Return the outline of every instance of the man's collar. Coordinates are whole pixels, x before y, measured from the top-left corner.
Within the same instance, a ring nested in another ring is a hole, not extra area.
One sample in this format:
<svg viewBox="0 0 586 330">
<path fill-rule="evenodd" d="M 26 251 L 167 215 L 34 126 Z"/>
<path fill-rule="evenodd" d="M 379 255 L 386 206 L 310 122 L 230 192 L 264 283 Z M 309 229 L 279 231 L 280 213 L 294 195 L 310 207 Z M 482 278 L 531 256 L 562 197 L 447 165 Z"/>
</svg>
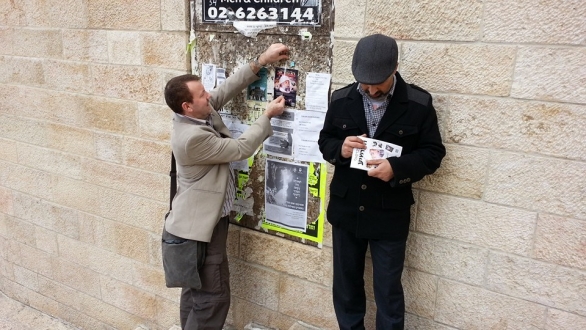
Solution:
<svg viewBox="0 0 586 330">
<path fill-rule="evenodd" d="M 200 119 L 183 115 L 183 114 L 176 113 L 176 115 L 180 118 L 186 119 L 194 122 L 200 124 L 206 125 L 208 121 Z"/>
</svg>

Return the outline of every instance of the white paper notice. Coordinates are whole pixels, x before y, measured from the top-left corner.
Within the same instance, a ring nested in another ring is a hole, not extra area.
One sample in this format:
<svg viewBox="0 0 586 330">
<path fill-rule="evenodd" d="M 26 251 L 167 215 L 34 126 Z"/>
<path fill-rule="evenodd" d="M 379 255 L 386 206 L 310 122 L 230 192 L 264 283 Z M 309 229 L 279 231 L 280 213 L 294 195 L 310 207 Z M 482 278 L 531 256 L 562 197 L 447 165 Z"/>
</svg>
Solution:
<svg viewBox="0 0 586 330">
<path fill-rule="evenodd" d="M 232 135 L 232 138 L 236 139 L 246 131 L 250 126 L 242 123 L 239 121 L 237 122 L 233 122 L 230 128 L 229 129 Z M 232 168 L 238 170 L 247 171 L 245 172 L 249 172 L 248 159 L 242 159 L 244 160 L 236 161 L 232 162 Z"/>
<path fill-rule="evenodd" d="M 250 126 L 245 124 L 241 122 L 241 120 L 234 116 L 225 114 L 221 114 L 222 120 L 226 126 L 230 131 L 233 139 L 239 138 Z M 248 159 L 243 159 L 245 160 L 231 162 L 232 166 L 232 169 L 244 171 L 249 172 Z"/>
<path fill-rule="evenodd" d="M 296 114 L 296 124 L 295 133 L 293 136 L 293 140 L 295 160 L 298 161 L 317 162 L 321 163 L 325 162 L 319 148 L 318 143 L 319 133 L 323 127 L 326 113 L 322 112 L 303 110 L 298 110 Z"/>
<path fill-rule="evenodd" d="M 224 83 L 225 79 L 226 81 L 225 68 L 216 68 L 216 72 L 217 86 L 219 86 Z"/>
<path fill-rule="evenodd" d="M 274 22 L 261 22 L 239 21 L 234 21 L 233 25 L 238 31 L 245 36 L 254 38 L 261 30 L 272 28 L 277 26 L 277 22 L 273 21 Z"/>
<path fill-rule="evenodd" d="M 265 209 L 266 221 L 270 223 L 290 229 L 305 232 L 307 228 L 308 186 L 309 174 L 309 165 L 298 164 L 269 159 L 267 159 L 265 169 Z"/>
<path fill-rule="evenodd" d="M 331 74 L 309 72 L 306 77 L 306 90 L 305 105 L 307 110 L 319 111 L 326 112 L 328 107 L 328 96 L 330 84 Z"/>
<path fill-rule="evenodd" d="M 202 73 L 201 80 L 202 78 L 202 83 L 206 91 L 210 91 L 215 87 L 216 79 L 216 65 L 212 64 L 202 64 Z"/>
<path fill-rule="evenodd" d="M 219 113 L 226 127 L 230 130 L 233 123 L 236 122 L 240 122 L 240 120 L 235 116 L 230 114 L 220 113 Z M 234 139 L 234 136 L 233 137 Z"/>
</svg>

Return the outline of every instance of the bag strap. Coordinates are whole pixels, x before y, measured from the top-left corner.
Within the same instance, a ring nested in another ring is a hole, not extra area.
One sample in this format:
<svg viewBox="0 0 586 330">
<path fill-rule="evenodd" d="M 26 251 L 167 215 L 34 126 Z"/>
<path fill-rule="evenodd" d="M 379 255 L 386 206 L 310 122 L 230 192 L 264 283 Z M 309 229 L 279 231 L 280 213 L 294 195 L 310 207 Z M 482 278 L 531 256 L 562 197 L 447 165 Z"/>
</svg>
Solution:
<svg viewBox="0 0 586 330">
<path fill-rule="evenodd" d="M 176 172 L 176 161 L 173 153 L 172 151 L 171 158 L 171 170 L 169 176 L 170 174 L 170 205 L 169 210 L 173 209 L 172 208 L 172 201 L 174 197 L 176 194 L 177 189 Z"/>
<path fill-rule="evenodd" d="M 170 174 L 170 205 L 169 210 L 173 209 L 172 208 L 172 201 L 176 194 L 177 190 L 177 183 L 176 176 L 177 178 L 176 164 L 176 160 L 174 156 L 174 153 L 172 151 L 171 158 L 171 170 L 169 176 Z M 208 167 L 203 174 L 202 177 L 206 175 L 212 168 L 214 166 L 208 166 Z"/>
</svg>

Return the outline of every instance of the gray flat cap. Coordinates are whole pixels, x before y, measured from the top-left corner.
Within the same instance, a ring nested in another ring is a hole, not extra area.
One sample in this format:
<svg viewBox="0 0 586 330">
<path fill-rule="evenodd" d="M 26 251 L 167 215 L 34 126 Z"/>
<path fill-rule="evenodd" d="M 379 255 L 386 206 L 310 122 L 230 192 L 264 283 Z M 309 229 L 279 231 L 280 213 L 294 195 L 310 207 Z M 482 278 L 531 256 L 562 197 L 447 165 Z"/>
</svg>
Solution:
<svg viewBox="0 0 586 330">
<path fill-rule="evenodd" d="M 385 81 L 393 72 L 397 68 L 398 52 L 397 42 L 393 38 L 380 34 L 374 34 L 360 39 L 355 49 L 352 62 L 352 72 L 356 80 L 361 83 L 372 85 L 376 85 Z"/>
</svg>

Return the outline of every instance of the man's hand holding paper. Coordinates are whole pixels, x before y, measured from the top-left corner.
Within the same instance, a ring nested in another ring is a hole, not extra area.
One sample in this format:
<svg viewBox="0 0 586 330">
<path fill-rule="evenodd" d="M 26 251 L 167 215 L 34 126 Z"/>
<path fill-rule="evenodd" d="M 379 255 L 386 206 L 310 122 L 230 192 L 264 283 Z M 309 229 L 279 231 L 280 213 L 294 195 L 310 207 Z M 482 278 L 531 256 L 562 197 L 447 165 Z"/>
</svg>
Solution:
<svg viewBox="0 0 586 330">
<path fill-rule="evenodd" d="M 341 150 L 341 156 L 345 158 L 349 158 L 352 157 L 353 152 L 354 148 L 363 149 L 367 148 L 366 147 L 365 143 L 360 137 L 356 136 L 350 136 L 346 137 L 343 143 Z M 366 137 L 366 134 L 363 134 L 362 137 Z"/>
<path fill-rule="evenodd" d="M 394 177 L 394 173 L 392 167 L 387 159 L 373 159 L 367 161 L 367 166 L 374 166 L 374 168 L 369 169 L 367 172 L 369 176 L 378 178 L 386 182 L 390 181 Z"/>
</svg>

